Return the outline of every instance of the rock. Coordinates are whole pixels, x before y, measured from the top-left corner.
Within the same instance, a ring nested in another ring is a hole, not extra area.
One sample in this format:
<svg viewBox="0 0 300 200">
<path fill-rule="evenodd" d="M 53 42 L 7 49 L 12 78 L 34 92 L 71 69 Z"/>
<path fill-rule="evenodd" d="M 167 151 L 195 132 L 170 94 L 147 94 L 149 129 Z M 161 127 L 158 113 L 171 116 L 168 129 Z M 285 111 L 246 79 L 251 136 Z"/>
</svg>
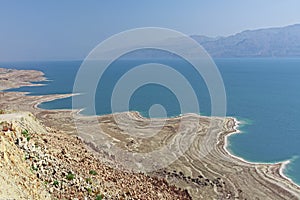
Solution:
<svg viewBox="0 0 300 200">
<path fill-rule="evenodd" d="M 9 129 L 7 125 L 3 125 L 2 130 L 2 131 L 7 132 Z"/>
</svg>

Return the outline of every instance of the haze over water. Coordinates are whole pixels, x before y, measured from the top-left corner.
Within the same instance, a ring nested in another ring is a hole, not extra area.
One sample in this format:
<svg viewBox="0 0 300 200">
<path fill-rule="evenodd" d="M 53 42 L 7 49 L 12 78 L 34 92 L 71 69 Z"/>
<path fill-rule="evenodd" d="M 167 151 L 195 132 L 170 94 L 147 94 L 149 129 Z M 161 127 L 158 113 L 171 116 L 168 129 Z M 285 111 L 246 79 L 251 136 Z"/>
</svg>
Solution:
<svg viewBox="0 0 300 200">
<path fill-rule="evenodd" d="M 269 58 L 267 59 L 219 59 L 215 60 L 223 79 L 227 96 L 227 116 L 236 117 L 243 124 L 238 128 L 244 133 L 232 135 L 229 139 L 231 152 L 249 161 L 262 162 L 274 162 L 292 159 L 292 163 L 288 165 L 285 173 L 296 182 L 300 184 L 300 105 L 300 59 L 289 59 Z M 80 61 L 61 61 L 57 62 L 35 62 L 1 63 L 0 67 L 41 70 L 50 81 L 44 82 L 46 86 L 32 87 L 24 87 L 12 91 L 29 91 L 32 95 L 66 93 L 72 92 L 75 75 L 81 63 Z M 165 108 L 169 117 L 181 114 L 179 105 L 175 95 L 168 89 L 154 84 L 150 84 L 140 88 L 135 92 L 130 100 L 129 110 L 138 110 L 143 115 L 147 117 L 149 108 L 154 104 L 162 104 Z M 96 106 L 97 114 L 101 115 L 111 113 L 110 104 L 111 93 L 117 80 L 125 73 L 134 66 L 149 62 L 146 60 L 121 60 L 112 64 L 99 84 L 96 95 Z M 200 103 L 200 111 L 202 115 L 210 115 L 210 98 L 204 81 L 196 75 L 190 65 L 184 61 L 175 59 L 165 59 L 158 62 L 171 66 L 187 77 L 193 86 Z M 41 108 L 49 109 L 72 108 L 72 98 L 67 98 L 41 104 Z M 128 111 L 128 105 L 121 101 L 116 111 Z M 83 105 L 86 109 L 82 114 L 90 114 L 89 106 Z"/>
</svg>

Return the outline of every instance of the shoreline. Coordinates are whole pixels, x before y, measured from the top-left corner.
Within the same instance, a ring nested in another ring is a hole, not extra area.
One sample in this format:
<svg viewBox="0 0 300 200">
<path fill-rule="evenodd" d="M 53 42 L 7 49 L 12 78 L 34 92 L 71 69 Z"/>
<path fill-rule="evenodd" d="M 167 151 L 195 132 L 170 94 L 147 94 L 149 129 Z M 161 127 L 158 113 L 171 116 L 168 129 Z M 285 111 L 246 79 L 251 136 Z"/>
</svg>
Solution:
<svg viewBox="0 0 300 200">
<path fill-rule="evenodd" d="M 216 135 L 216 142 L 212 143 L 216 151 L 215 154 L 226 161 L 226 166 L 231 166 L 232 164 L 236 164 L 241 167 L 245 168 L 250 167 L 255 171 L 250 173 L 251 176 L 255 175 L 261 177 L 267 184 L 271 183 L 285 190 L 299 199 L 300 199 L 300 186 L 294 183 L 291 179 L 284 175 L 284 169 L 290 160 L 274 163 L 261 163 L 251 162 L 247 161 L 240 157 L 234 155 L 229 152 L 228 147 L 228 137 L 232 135 L 238 133 L 242 133 L 238 129 L 240 122 L 234 117 L 228 117 L 224 118 L 223 117 L 224 123 L 227 119 L 227 122 L 231 120 L 235 122 L 227 127 L 230 132 L 222 133 L 224 132 L 218 132 Z M 38 118 L 41 118 L 46 125 L 50 123 L 49 127 L 53 126 L 60 129 L 61 127 L 57 125 L 57 120 L 61 118 L 56 116 L 68 117 L 71 118 L 74 114 L 83 118 L 86 119 L 90 118 L 92 116 L 85 116 L 80 114 L 81 109 L 76 110 L 68 109 L 47 109 L 39 108 L 38 105 L 44 102 L 56 100 L 56 99 L 67 98 L 77 94 L 55 94 L 35 96 L 29 96 L 24 92 L 4 92 L 8 95 L 17 96 L 21 97 L 25 95 L 25 99 L 29 99 L 31 104 L 24 106 L 19 106 L 23 109 L 38 114 Z M 116 113 L 113 113 L 109 115 L 93 116 L 100 120 L 104 118 L 105 119 Z M 196 118 L 205 118 L 205 120 L 210 120 L 214 118 L 214 117 L 209 117 L 201 116 L 197 114 Z M 218 161 L 215 157 L 214 159 L 210 160 L 214 163 L 210 163 L 210 161 L 204 161 L 213 165 L 217 165 Z M 234 177 L 230 177 L 229 181 L 233 184 L 238 184 Z M 179 117 L 184 117 L 184 115 L 179 116 L 166 119 L 172 121 L 176 120 Z M 147 121 L 147 119 L 143 117 L 137 112 L 141 118 L 137 120 L 143 121 Z M 51 113 L 50 119 L 46 114 L 44 117 L 44 113 Z M 72 133 L 72 129 L 69 127 L 67 127 L 68 132 Z M 234 186 L 233 188 L 236 192 L 239 189 Z M 218 167 L 217 169 L 221 169 L 218 173 L 222 173 L 222 169 Z M 277 170 L 277 165 L 280 165 L 278 173 Z M 215 118 L 220 121 L 221 118 L 215 117 Z M 212 169 L 210 169 L 205 173 L 207 173 Z M 24 86 L 21 83 L 20 87 Z M 277 185 L 276 181 L 280 182 Z M 208 174 L 207 177 L 212 176 Z M 225 186 L 230 188 L 232 186 Z M 39 76 L 45 76 L 43 74 Z M 34 84 L 30 85 L 34 87 Z M 265 168 L 268 170 L 265 172 Z M 271 169 L 269 173 L 269 168 Z M 203 173 L 201 171 L 200 175 Z M 258 173 L 256 174 L 251 173 Z"/>
<path fill-rule="evenodd" d="M 46 109 L 39 107 L 38 106 L 43 103 L 48 102 L 50 102 L 56 100 L 68 98 L 79 95 L 81 94 L 65 93 L 67 94 L 55 94 L 43 95 L 39 95 L 45 97 L 49 97 L 51 98 L 44 100 L 46 99 L 42 100 L 41 100 L 34 105 L 34 108 L 42 110 L 46 110 L 61 111 L 71 111 L 74 109 Z M 54 96 L 53 97 L 53 98 L 50 97 Z M 27 95 L 26 93 L 25 95 Z M 79 110 L 81 110 L 80 108 Z"/>
<path fill-rule="evenodd" d="M 228 143 L 228 138 L 233 135 L 236 134 L 240 134 L 242 133 L 238 128 L 241 123 L 241 122 L 237 120 L 237 118 L 230 116 L 224 118 L 228 118 L 233 120 L 234 121 L 234 125 L 233 127 L 234 131 L 226 135 L 225 134 L 223 148 L 227 155 L 234 160 L 248 164 L 255 167 L 255 166 L 259 165 L 264 166 L 280 165 L 279 172 L 280 177 L 284 179 L 293 185 L 300 188 L 300 186 L 291 179 L 284 174 L 284 170 L 286 167 L 291 161 L 290 159 L 288 160 L 276 162 L 254 162 L 248 161 L 241 157 L 235 155 L 231 153 L 228 149 L 229 141 Z M 58 97 L 46 101 L 42 100 L 35 104 L 36 108 L 41 110 L 48 111 L 63 112 L 65 111 L 74 113 L 76 115 L 83 117 L 104 117 L 108 115 L 121 114 L 125 112 L 107 114 L 105 115 L 83 115 L 79 113 L 83 110 L 81 109 L 75 110 L 75 111 L 71 109 L 45 109 L 37 107 L 40 104 L 44 102 L 56 100 L 57 99 L 68 98 L 79 94 L 65 94 L 68 96 L 62 97 Z M 129 111 L 124 113 L 136 113 L 142 118 L 147 118 L 143 116 L 142 116 L 139 111 Z M 179 114 L 181 115 L 166 118 L 167 119 L 175 119 L 184 116 L 184 114 Z M 89 149 L 90 148 L 95 151 L 94 146 L 93 147 L 89 146 L 83 138 L 80 138 L 87 144 Z M 213 116 L 202 116 L 204 117 L 213 118 Z M 194 115 L 201 116 L 198 114 L 192 113 Z M 158 118 L 158 120 L 165 119 L 165 118 Z M 300 193 L 299 195 L 299 200 L 300 198 Z"/>
<path fill-rule="evenodd" d="M 277 162 L 256 162 L 248 161 L 242 157 L 237 156 L 230 152 L 228 148 L 229 148 L 229 144 L 228 139 L 231 136 L 235 134 L 240 134 L 243 132 L 242 131 L 238 129 L 241 123 L 236 117 L 231 116 L 227 116 L 224 118 L 229 118 L 233 120 L 234 121 L 234 125 L 233 127 L 234 131 L 228 134 L 224 137 L 224 143 L 223 148 L 227 155 L 232 158 L 242 162 L 245 163 L 252 165 L 275 165 L 279 164 L 280 166 L 279 172 L 280 176 L 300 188 L 300 184 L 295 183 L 291 178 L 286 175 L 285 175 L 284 171 L 286 167 L 291 161 L 291 159 L 286 160 Z M 75 109 L 77 110 L 69 109 L 46 109 L 38 107 L 41 103 L 53 101 L 59 99 L 69 98 L 81 94 L 75 94 L 69 93 L 71 94 L 58 94 L 42 95 L 45 96 L 55 96 L 59 95 L 59 97 L 56 97 L 52 99 L 45 100 L 41 100 L 33 106 L 37 109 L 48 111 L 50 110 L 59 112 L 64 111 L 69 111 L 74 113 L 79 116 L 84 117 L 99 117 L 108 115 L 112 115 L 116 114 L 136 112 L 140 117 L 150 119 L 141 115 L 142 114 L 138 111 L 132 111 L 113 113 L 102 115 L 84 115 L 80 114 L 80 112 L 85 109 Z M 185 114 L 180 114 L 178 116 L 174 116 L 166 118 L 156 118 L 159 119 L 174 119 L 180 117 L 181 117 Z M 203 117 L 207 117 L 211 118 L 215 116 L 205 116 Z M 191 113 L 200 116 L 202 116 L 199 114 Z M 186 114 L 190 114 L 190 113 L 186 113 Z"/>
<path fill-rule="evenodd" d="M 300 184 L 298 184 L 291 179 L 293 178 L 289 178 L 286 174 L 285 176 L 284 171 L 287 165 L 290 164 L 291 160 L 291 159 L 286 160 L 277 162 L 256 162 L 248 161 L 245 159 L 241 157 L 235 155 L 229 151 L 229 145 L 228 138 L 233 135 L 236 134 L 240 134 L 243 132 L 238 129 L 238 128 L 241 123 L 241 122 L 237 120 L 237 118 L 231 116 L 228 118 L 232 118 L 234 121 L 235 125 L 233 128 L 235 131 L 226 135 L 224 138 L 224 143 L 223 147 L 226 153 L 231 157 L 245 163 L 252 165 L 275 165 L 279 164 L 280 166 L 279 172 L 280 176 L 293 184 L 299 187 L 300 187 Z"/>
</svg>

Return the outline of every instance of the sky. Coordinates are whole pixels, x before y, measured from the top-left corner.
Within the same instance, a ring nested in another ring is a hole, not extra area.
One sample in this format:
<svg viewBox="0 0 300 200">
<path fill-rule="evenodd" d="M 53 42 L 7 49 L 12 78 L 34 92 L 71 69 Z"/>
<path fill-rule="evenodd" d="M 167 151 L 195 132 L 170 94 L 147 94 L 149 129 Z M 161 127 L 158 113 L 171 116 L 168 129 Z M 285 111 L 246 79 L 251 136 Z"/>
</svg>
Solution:
<svg viewBox="0 0 300 200">
<path fill-rule="evenodd" d="M 240 32 L 244 30 L 273 27 L 278 27 L 300 23 L 300 0 L 191 0 L 187 1 L 177 0 L 87 0 L 50 0 L 46 1 L 34 0 L 0 0 L 0 61 L 24 61 L 47 60 L 74 60 L 83 59 L 100 42 L 113 35 L 129 29 L 145 27 L 160 27 L 173 29 L 188 35 L 227 36 Z"/>
</svg>

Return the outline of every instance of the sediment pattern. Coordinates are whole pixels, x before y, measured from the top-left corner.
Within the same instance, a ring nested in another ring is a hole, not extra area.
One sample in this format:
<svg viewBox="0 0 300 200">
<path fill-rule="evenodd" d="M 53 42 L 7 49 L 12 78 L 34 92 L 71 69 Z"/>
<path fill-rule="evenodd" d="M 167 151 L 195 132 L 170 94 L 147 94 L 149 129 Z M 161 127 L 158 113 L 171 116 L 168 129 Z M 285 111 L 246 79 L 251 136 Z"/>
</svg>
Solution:
<svg viewBox="0 0 300 200">
<path fill-rule="evenodd" d="M 98 137 L 97 134 L 102 134 L 106 136 L 104 138 L 120 148 L 114 156 L 115 160 L 120 163 L 131 169 L 136 169 L 148 171 L 149 167 L 156 170 L 147 173 L 158 175 L 165 178 L 171 183 L 183 188 L 187 189 L 194 199 L 205 199 L 209 198 L 222 199 L 299 199 L 300 190 L 298 186 L 292 183 L 280 174 L 280 169 L 285 163 L 269 164 L 257 164 L 245 162 L 232 156 L 226 151 L 225 147 L 226 135 L 236 132 L 235 128 L 236 122 L 234 118 L 228 118 L 204 117 L 193 114 L 187 114 L 180 117 L 168 119 L 151 119 L 144 118 L 135 112 L 131 113 L 122 113 L 98 117 L 99 125 L 102 131 L 89 133 L 86 139 Z M 177 149 L 187 150 L 178 155 L 178 159 L 169 159 L 172 155 L 156 153 L 153 159 L 150 155 L 151 162 L 147 162 L 149 158 L 147 153 L 156 151 L 166 146 L 171 146 L 177 153 Z M 130 162 L 124 162 L 124 154 L 120 154 L 120 149 L 129 152 L 140 153 L 144 156 L 145 160 L 133 159 L 126 157 Z M 99 149 L 114 153 L 105 147 L 103 140 L 101 142 L 94 140 Z M 164 160 L 171 161 L 167 165 L 160 169 L 156 169 L 158 163 Z M 154 124 L 160 124 L 164 121 L 163 127 L 153 136 L 153 130 L 157 130 Z M 84 123 L 87 131 L 87 126 L 91 127 L 95 127 L 98 125 Z M 151 137 L 146 138 L 141 135 L 151 135 Z M 178 148 L 184 145 L 188 146 L 188 148 Z M 135 168 L 135 162 L 137 163 L 140 168 Z M 123 127 L 129 123 L 132 127 Z M 180 129 L 181 124 L 183 126 L 181 131 Z M 135 136 L 132 131 L 137 133 Z M 195 122 L 198 123 L 196 127 Z"/>
</svg>

